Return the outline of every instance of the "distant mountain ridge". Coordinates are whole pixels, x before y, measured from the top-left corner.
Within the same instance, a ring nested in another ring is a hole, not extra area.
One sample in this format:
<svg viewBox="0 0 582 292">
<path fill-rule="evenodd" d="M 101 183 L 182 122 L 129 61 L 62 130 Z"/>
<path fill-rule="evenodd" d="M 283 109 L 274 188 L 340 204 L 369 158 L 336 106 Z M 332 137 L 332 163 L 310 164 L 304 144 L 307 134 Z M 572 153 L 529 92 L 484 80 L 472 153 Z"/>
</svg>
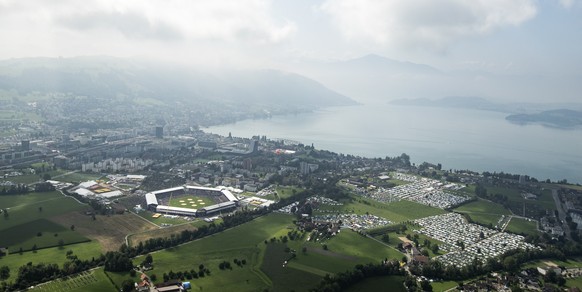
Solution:
<svg viewBox="0 0 582 292">
<path fill-rule="evenodd" d="M 327 88 L 318 82 L 301 75 L 274 70 L 222 71 L 207 72 L 160 64 L 134 62 L 110 57 L 80 57 L 78 58 L 41 58 L 19 59 L 0 61 L 0 89 L 9 91 L 14 90 L 24 94 L 30 92 L 61 92 L 89 96 L 96 96 L 109 98 L 128 97 L 144 97 L 156 99 L 166 102 L 187 102 L 192 99 L 218 101 L 234 104 L 257 104 L 300 107 L 305 108 L 327 106 L 352 105 L 358 104 L 351 99 Z"/>
<path fill-rule="evenodd" d="M 421 74 L 443 74 L 440 70 L 428 65 L 396 60 L 391 59 L 374 54 L 369 54 L 362 57 L 340 62 L 333 63 L 332 66 L 340 66 L 351 67 L 351 69 L 355 69 L 366 70 L 370 72 L 381 71 L 385 73 L 400 74 L 408 73 Z"/>
</svg>

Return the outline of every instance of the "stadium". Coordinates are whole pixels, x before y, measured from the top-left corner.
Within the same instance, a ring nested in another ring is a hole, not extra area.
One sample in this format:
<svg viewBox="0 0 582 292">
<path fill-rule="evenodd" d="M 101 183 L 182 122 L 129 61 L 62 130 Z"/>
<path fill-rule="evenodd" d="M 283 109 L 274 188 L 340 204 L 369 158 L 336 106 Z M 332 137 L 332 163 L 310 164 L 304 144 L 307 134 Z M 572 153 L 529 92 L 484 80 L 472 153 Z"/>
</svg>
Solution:
<svg viewBox="0 0 582 292">
<path fill-rule="evenodd" d="M 145 196 L 147 207 L 150 210 L 159 213 L 187 216 L 193 216 L 202 217 L 212 215 L 219 212 L 230 211 L 236 208 L 238 200 L 230 191 L 223 189 L 193 186 L 186 185 L 184 186 L 171 188 L 154 191 L 146 194 Z"/>
</svg>

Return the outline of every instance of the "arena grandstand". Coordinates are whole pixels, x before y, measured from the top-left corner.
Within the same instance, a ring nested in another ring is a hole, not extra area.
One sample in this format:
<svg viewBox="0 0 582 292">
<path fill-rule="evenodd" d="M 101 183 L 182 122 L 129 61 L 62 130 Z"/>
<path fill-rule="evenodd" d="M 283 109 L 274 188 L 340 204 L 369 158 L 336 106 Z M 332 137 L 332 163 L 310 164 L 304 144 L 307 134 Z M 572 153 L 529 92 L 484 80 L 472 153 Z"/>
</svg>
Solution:
<svg viewBox="0 0 582 292">
<path fill-rule="evenodd" d="M 229 190 L 225 189 L 203 187 L 186 185 L 181 187 L 177 187 L 159 190 L 148 193 L 145 196 L 147 208 L 152 211 L 159 213 L 187 216 L 197 216 L 199 217 L 212 215 L 219 212 L 228 211 L 236 209 L 238 200 Z M 205 206 L 197 209 L 193 208 L 179 207 L 171 206 L 164 204 L 164 201 L 169 203 L 168 198 L 185 196 L 192 195 L 211 198 L 216 204 Z"/>
</svg>

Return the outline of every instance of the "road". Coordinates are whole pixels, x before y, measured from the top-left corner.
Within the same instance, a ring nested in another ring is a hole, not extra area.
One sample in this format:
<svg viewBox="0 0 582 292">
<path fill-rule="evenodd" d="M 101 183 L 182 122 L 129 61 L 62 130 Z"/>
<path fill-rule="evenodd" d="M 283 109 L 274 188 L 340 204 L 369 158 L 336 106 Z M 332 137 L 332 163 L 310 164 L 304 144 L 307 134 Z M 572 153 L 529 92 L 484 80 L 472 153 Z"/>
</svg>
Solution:
<svg viewBox="0 0 582 292">
<path fill-rule="evenodd" d="M 552 189 L 552 196 L 554 200 L 556 207 L 558 211 L 559 218 L 562 227 L 565 233 L 565 237 L 569 240 L 572 240 L 570 232 L 570 229 L 565 219 L 567 215 L 567 214 L 564 210 L 558 194 L 557 189 Z"/>
</svg>

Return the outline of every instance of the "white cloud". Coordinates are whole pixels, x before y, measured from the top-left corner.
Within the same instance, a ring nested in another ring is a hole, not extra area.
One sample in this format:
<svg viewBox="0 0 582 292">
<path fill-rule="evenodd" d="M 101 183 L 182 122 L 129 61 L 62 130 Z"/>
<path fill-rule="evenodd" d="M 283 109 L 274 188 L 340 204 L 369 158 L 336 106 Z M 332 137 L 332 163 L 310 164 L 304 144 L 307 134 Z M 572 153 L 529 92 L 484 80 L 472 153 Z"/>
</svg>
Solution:
<svg viewBox="0 0 582 292">
<path fill-rule="evenodd" d="M 560 4 L 565 8 L 570 8 L 574 5 L 575 1 L 573 0 L 559 0 Z"/>
<path fill-rule="evenodd" d="M 0 14 L 5 20 L 0 22 L 12 29 L 20 29 L 29 31 L 36 26 L 21 20 L 14 15 L 25 15 L 34 18 L 41 28 L 62 28 L 83 34 L 101 31 L 120 34 L 130 39 L 158 39 L 165 40 L 172 39 L 203 40 L 256 43 L 277 43 L 289 37 L 296 31 L 296 25 L 286 20 L 276 20 L 271 17 L 270 0 L 242 0 L 238 1 L 216 0 L 193 1 L 187 0 L 126 0 L 122 1 L 110 0 L 77 1 L 69 0 L 44 1 L 36 0 L 8 1 L 0 0 Z"/>
<path fill-rule="evenodd" d="M 439 49 L 445 48 L 452 42 L 463 37 L 485 34 L 506 26 L 516 26 L 532 18 L 538 13 L 534 0 L 407 0 L 327 0 L 320 6 L 321 10 L 330 15 L 333 23 L 336 27 L 348 40 L 357 41 L 367 41 L 377 45 L 400 47 L 418 46 L 423 47 L 427 46 Z"/>
</svg>

